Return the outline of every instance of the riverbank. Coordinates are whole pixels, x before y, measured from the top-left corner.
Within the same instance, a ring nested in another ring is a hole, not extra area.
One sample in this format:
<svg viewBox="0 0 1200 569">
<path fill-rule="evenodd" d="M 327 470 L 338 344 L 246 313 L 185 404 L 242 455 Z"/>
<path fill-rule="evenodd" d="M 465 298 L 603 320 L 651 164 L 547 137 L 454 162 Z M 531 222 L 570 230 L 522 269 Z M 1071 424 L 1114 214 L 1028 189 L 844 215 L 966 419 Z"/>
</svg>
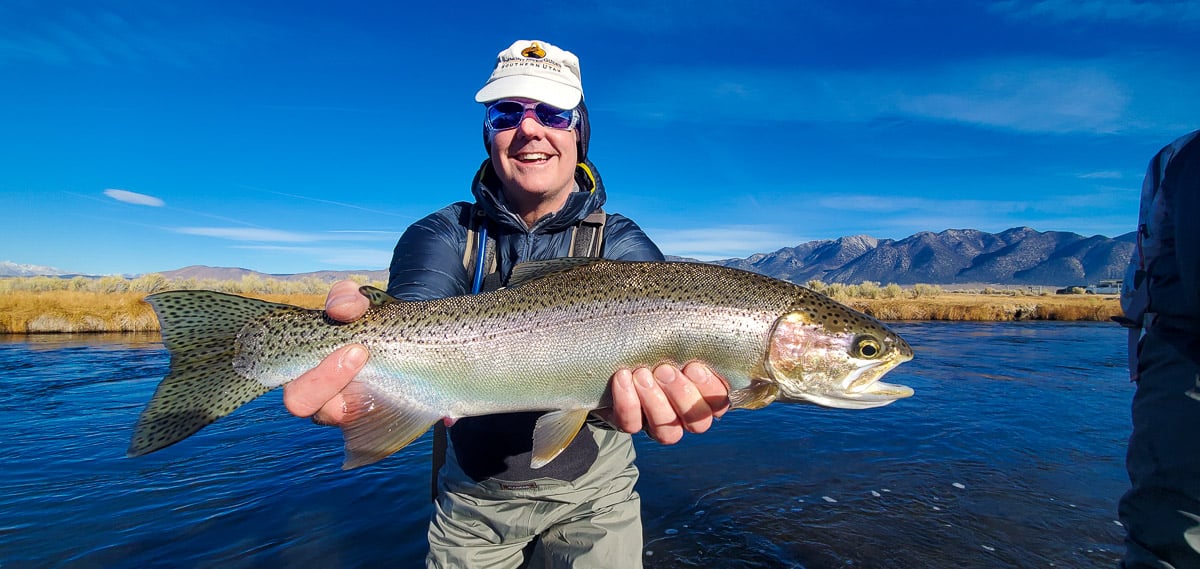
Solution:
<svg viewBox="0 0 1200 569">
<path fill-rule="evenodd" d="M 1121 313 L 1117 297 L 1108 295 L 1026 295 L 945 292 L 912 298 L 837 298 L 842 302 L 882 320 L 999 321 L 1044 320 L 1057 321 L 1106 321 Z M 145 292 L 58 291 L 10 291 L 0 294 L 0 333 L 154 332 L 159 329 L 158 321 L 149 305 L 144 302 Z M 314 309 L 323 307 L 325 293 L 275 294 L 244 293 L 247 296 Z"/>
<path fill-rule="evenodd" d="M 45 333 L 134 332 L 153 332 L 159 330 L 159 324 L 151 307 L 143 300 L 147 294 L 142 292 L 42 291 L 37 292 L 17 291 L 0 294 L 0 333 L 30 334 Z M 309 308 L 322 308 L 326 294 L 260 294 L 248 293 L 242 295 Z"/>
<path fill-rule="evenodd" d="M 1028 296 L 1001 294 L 960 293 L 943 293 L 937 295 L 912 299 L 899 298 L 883 299 L 844 299 L 844 303 L 881 320 L 966 321 L 1018 321 L 1035 320 L 1058 321 L 1111 321 L 1112 317 L 1122 315 L 1119 298 L 1115 295 L 1048 295 Z"/>
</svg>

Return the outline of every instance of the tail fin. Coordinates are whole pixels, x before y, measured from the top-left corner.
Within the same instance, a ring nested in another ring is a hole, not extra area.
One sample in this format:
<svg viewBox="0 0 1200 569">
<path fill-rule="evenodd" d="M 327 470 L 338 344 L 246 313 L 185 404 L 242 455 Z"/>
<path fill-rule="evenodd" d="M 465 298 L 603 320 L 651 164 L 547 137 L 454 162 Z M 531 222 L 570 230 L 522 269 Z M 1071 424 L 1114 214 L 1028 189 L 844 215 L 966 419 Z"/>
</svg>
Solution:
<svg viewBox="0 0 1200 569">
<path fill-rule="evenodd" d="M 160 322 L 163 341 L 170 354 L 170 370 L 137 421 L 127 455 L 132 457 L 151 453 L 180 441 L 271 389 L 252 379 L 238 375 L 233 366 L 238 332 L 248 323 L 281 309 L 294 309 L 290 306 L 210 291 L 171 291 L 148 296 L 146 300 L 154 309 Z"/>
</svg>

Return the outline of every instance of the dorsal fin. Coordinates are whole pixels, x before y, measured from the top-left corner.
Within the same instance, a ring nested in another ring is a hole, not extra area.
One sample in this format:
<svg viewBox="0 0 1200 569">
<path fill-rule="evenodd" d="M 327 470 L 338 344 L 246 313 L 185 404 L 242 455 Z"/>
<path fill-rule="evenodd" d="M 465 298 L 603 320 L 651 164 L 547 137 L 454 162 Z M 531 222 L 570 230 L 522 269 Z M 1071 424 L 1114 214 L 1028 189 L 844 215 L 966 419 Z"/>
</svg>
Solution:
<svg viewBox="0 0 1200 569">
<path fill-rule="evenodd" d="M 382 306 L 387 304 L 401 302 L 393 297 L 386 292 L 377 288 L 370 286 L 361 286 L 358 291 L 369 299 L 372 308 Z"/>
<path fill-rule="evenodd" d="M 589 257 L 571 257 L 539 261 L 532 261 L 519 264 L 514 267 L 508 284 L 509 287 L 517 286 L 526 282 L 553 274 L 570 270 L 580 266 L 586 265 L 600 261 L 602 259 Z"/>
</svg>

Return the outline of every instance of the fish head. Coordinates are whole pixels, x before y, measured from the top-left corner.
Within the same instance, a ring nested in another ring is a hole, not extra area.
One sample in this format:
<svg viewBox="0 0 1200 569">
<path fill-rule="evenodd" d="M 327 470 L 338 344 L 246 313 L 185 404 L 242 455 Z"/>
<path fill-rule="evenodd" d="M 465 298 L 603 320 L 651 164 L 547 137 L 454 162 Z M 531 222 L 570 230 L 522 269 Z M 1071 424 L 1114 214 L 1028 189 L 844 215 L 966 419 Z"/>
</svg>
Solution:
<svg viewBox="0 0 1200 569">
<path fill-rule="evenodd" d="M 858 409 L 882 406 L 914 394 L 908 386 L 888 384 L 880 380 L 889 370 L 913 358 L 912 348 L 897 334 L 875 319 L 809 290 L 790 311 L 777 319 L 771 331 L 767 367 L 772 381 L 778 387 L 778 401 L 808 402 L 828 407 Z"/>
</svg>

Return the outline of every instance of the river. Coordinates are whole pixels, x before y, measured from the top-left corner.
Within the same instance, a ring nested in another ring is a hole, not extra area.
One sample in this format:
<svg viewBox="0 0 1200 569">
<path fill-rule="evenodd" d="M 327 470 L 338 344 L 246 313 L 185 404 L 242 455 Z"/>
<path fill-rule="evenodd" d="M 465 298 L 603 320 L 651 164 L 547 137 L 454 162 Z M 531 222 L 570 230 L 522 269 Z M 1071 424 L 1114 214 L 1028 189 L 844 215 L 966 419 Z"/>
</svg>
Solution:
<svg viewBox="0 0 1200 569">
<path fill-rule="evenodd" d="M 1113 567 L 1120 553 L 1123 529 L 1116 521 L 1116 501 L 1127 485 L 1123 464 L 1132 386 L 1125 375 L 1124 330 L 1113 324 L 1042 322 L 974 323 L 892 323 L 913 346 L 917 357 L 888 374 L 887 381 L 912 386 L 917 395 L 884 408 L 856 411 L 778 404 L 756 411 L 732 411 L 709 432 L 668 448 L 637 436 L 646 540 L 644 559 L 648 568 L 831 568 L 835 567 L 914 568 Z M 288 416 L 274 391 L 173 447 L 136 459 L 123 456 L 135 420 L 169 365 L 158 335 L 0 336 L 0 410 L 5 420 L 0 423 L 0 568 L 49 567 L 422 567 L 428 506 L 428 436 L 380 463 L 350 472 L 341 471 L 340 432 Z"/>
</svg>

